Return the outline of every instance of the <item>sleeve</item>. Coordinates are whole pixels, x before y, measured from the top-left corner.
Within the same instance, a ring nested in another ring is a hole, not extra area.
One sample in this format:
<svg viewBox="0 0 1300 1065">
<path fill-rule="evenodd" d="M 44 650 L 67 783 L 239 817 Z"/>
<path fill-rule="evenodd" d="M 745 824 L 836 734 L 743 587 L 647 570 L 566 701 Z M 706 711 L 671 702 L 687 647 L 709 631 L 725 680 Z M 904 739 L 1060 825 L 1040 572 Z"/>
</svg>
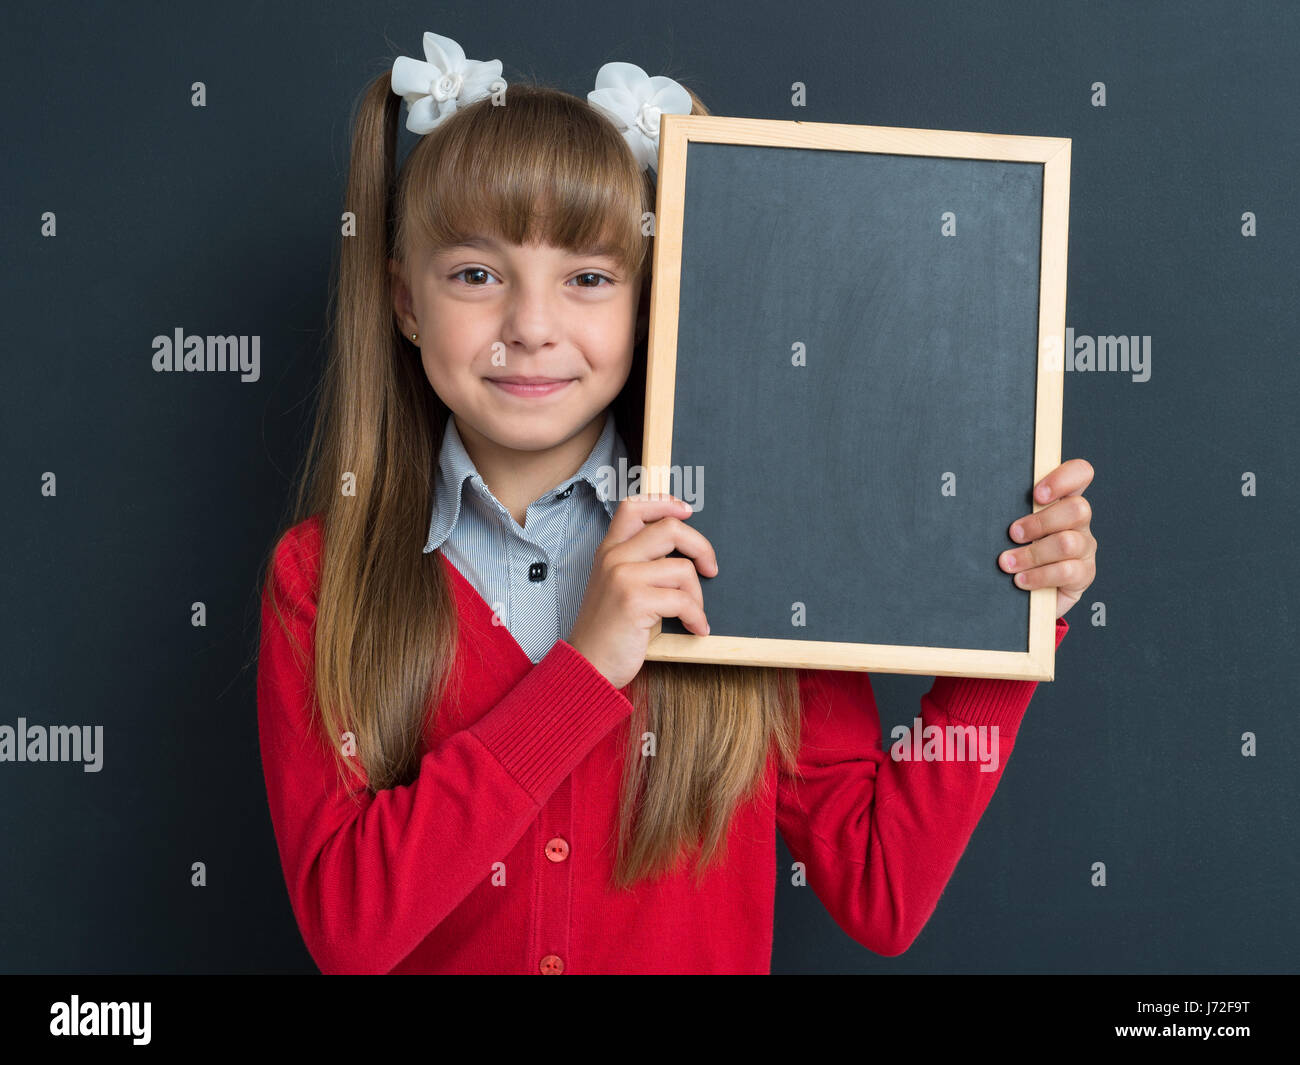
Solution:
<svg viewBox="0 0 1300 1065">
<path fill-rule="evenodd" d="M 293 912 L 309 953 L 324 973 L 388 973 L 437 926 L 517 843 L 546 800 L 612 726 L 632 713 L 632 703 L 572 646 L 561 640 L 486 714 L 469 728 L 452 734 L 422 757 L 418 778 L 410 784 L 352 798 L 337 773 L 331 754 L 313 734 L 312 653 L 315 611 L 314 576 L 305 572 L 303 544 L 291 533 L 278 546 L 263 595 L 257 685 L 259 740 L 271 818 Z M 308 657 L 296 656 L 268 599 L 272 584 L 282 613 Z"/>
<path fill-rule="evenodd" d="M 1037 682 L 939 676 L 921 701 L 920 725 L 909 723 L 908 753 L 914 752 L 910 736 L 919 731 L 922 745 L 930 726 L 956 726 L 965 742 L 979 742 L 971 726 L 998 726 L 983 733 L 985 748 L 970 748 L 966 758 L 902 760 L 885 754 L 878 711 L 867 672 L 798 670 L 803 707 L 797 780 L 781 765 L 778 770 L 777 824 L 795 861 L 804 863 L 808 884 L 843 931 L 876 954 L 895 957 L 908 949 L 929 919 L 999 781 Z M 1055 634 L 1057 647 L 1070 626 L 1058 617 Z"/>
</svg>

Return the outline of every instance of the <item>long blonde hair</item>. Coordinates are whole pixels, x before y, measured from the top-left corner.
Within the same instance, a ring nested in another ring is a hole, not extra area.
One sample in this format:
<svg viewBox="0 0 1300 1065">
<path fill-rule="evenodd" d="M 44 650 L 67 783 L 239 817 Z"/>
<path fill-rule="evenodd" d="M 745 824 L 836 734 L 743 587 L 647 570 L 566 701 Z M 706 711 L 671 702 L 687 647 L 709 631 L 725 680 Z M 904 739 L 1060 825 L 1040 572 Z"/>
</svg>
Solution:
<svg viewBox="0 0 1300 1065">
<path fill-rule="evenodd" d="M 345 209 L 355 214 L 355 235 L 343 236 L 332 303 L 330 348 L 314 428 L 298 477 L 295 500 L 276 544 L 292 526 L 320 514 L 323 535 L 314 634 L 314 702 L 320 739 L 334 754 L 342 780 L 359 779 L 336 738 L 351 730 L 365 779 L 353 796 L 409 783 L 418 775 L 424 726 L 447 692 L 457 636 L 454 593 L 435 553 L 424 554 L 440 443 L 449 412 L 428 383 L 417 348 L 399 332 L 390 295 L 389 257 L 405 262 L 416 241 L 452 245 L 471 233 L 489 233 L 516 244 L 537 240 L 576 251 L 611 242 L 647 299 L 652 241 L 642 233 L 642 214 L 654 211 L 654 185 L 613 125 L 580 98 L 545 86 L 511 83 L 505 107 L 485 99 L 457 111 L 413 147 L 394 181 L 399 104 L 386 72 L 365 90 L 356 113 Z M 710 865 L 725 858 L 727 831 L 733 812 L 762 786 L 773 750 L 792 769 L 799 743 L 799 691 L 792 669 L 647 662 L 626 691 L 633 704 L 620 800 L 618 849 L 611 887 L 624 888 L 671 870 L 685 854 L 695 853 L 697 885 Z M 646 351 L 640 337 L 628 381 L 612 407 L 632 465 L 640 461 Z M 655 736 L 656 756 L 642 757 L 640 736 Z M 342 495 L 341 478 L 353 474 L 356 495 Z M 695 114 L 709 113 L 692 92 Z M 275 548 L 262 564 L 268 575 Z"/>
</svg>

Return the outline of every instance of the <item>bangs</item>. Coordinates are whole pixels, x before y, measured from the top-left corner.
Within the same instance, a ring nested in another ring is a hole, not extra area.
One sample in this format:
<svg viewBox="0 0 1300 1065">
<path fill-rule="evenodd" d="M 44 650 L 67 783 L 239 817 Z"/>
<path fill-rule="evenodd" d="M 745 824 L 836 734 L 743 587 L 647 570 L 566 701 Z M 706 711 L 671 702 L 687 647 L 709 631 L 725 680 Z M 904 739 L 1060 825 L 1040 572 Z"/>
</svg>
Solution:
<svg viewBox="0 0 1300 1065">
<path fill-rule="evenodd" d="M 482 235 L 517 244 L 544 243 L 577 253 L 611 255 L 631 277 L 648 270 L 651 236 L 642 234 L 642 215 L 654 209 L 654 188 L 615 126 L 582 100 L 553 88 L 525 85 L 508 87 L 505 106 L 494 106 L 488 97 L 454 113 L 412 150 L 399 180 L 396 201 L 396 251 L 405 260 L 419 246 L 441 249 Z"/>
</svg>

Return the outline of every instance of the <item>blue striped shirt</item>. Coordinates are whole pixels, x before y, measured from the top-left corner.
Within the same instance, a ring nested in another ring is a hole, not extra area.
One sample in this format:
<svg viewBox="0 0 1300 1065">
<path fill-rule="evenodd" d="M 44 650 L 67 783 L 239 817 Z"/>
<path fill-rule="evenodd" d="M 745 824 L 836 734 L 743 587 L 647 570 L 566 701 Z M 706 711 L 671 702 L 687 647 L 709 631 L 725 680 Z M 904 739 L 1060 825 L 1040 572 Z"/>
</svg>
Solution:
<svg viewBox="0 0 1300 1065">
<path fill-rule="evenodd" d="M 628 453 L 610 410 L 600 436 L 587 459 L 575 474 L 528 505 L 523 528 L 490 491 L 465 449 L 452 417 L 448 417 L 440 451 L 433 510 L 425 553 L 440 549 L 490 606 L 532 662 L 539 662 L 559 639 L 568 637 L 576 620 L 598 545 L 603 540 L 619 502 L 607 479 L 598 475 L 600 467 L 617 468 Z"/>
</svg>

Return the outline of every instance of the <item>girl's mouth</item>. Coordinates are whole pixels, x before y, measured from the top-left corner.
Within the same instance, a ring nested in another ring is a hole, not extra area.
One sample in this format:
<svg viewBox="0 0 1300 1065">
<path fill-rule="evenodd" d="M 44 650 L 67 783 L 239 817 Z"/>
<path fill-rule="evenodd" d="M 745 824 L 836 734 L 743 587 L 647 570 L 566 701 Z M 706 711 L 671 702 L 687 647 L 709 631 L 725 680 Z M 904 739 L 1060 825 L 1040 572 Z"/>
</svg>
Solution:
<svg viewBox="0 0 1300 1065">
<path fill-rule="evenodd" d="M 538 397 L 550 395 L 560 391 L 572 383 L 572 380 L 561 380 L 545 378 L 533 378 L 514 377 L 510 378 L 487 378 L 489 382 L 500 389 L 513 395 L 524 397 Z"/>
</svg>

